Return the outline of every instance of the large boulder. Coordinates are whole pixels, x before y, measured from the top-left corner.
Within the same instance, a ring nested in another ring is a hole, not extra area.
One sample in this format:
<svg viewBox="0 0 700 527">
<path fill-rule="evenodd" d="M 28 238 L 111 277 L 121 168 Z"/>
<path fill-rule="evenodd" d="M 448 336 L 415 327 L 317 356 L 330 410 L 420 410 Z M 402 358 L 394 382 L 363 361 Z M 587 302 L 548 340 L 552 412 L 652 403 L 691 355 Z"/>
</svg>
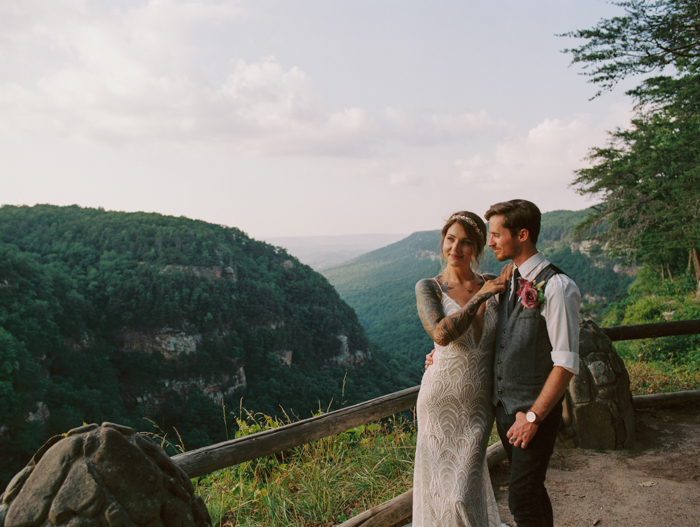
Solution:
<svg viewBox="0 0 700 527">
<path fill-rule="evenodd" d="M 110 423 L 83 426 L 51 439 L 36 453 L 28 465 L 13 478 L 0 498 L 0 527 L 45 527 L 62 525 L 69 527 L 211 527 L 211 519 L 202 499 L 194 495 L 194 489 L 187 474 L 169 458 L 157 444 L 147 436 L 135 433 L 133 429 Z"/>
<path fill-rule="evenodd" d="M 560 445 L 574 447 L 609 450 L 632 447 L 635 437 L 634 416 L 628 371 L 608 337 L 596 324 L 589 320 L 581 320 L 580 325 L 580 372 L 571 381 L 564 399 L 563 422 L 559 434 Z"/>
</svg>

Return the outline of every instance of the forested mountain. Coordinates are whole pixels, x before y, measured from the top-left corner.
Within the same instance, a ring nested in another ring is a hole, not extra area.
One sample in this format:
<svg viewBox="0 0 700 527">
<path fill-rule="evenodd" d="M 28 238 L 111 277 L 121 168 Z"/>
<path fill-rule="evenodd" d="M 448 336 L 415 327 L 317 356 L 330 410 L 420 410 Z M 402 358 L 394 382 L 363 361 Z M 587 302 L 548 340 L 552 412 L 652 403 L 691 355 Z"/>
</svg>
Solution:
<svg viewBox="0 0 700 527">
<path fill-rule="evenodd" d="M 371 252 L 338 266 L 322 271 L 344 299 L 353 307 L 372 341 L 381 345 L 384 349 L 408 357 L 408 364 L 420 364 L 425 353 L 431 349 L 433 344 L 423 329 L 416 312 L 414 286 L 419 279 L 438 275 L 442 266 L 439 253 L 440 230 L 413 233 L 405 239 L 381 249 Z M 575 241 L 573 235 L 575 227 L 584 220 L 588 212 L 584 211 L 555 211 L 543 214 L 538 246 L 548 259 L 575 279 L 583 295 L 583 310 L 590 315 L 598 313 L 604 305 L 611 301 L 631 283 L 632 278 L 620 268 L 593 246 Z M 502 267 L 488 247 L 484 251 L 480 271 L 498 273 Z"/>
<path fill-rule="evenodd" d="M 389 355 L 370 344 L 352 309 L 341 299 L 325 278 L 279 248 L 251 239 L 238 229 L 156 214 L 110 212 L 99 209 L 48 206 L 22 207 L 0 206 L 0 414 L 0 486 L 46 438 L 87 422 L 113 421 L 153 431 L 147 416 L 172 437 L 175 426 L 188 449 L 226 439 L 233 432 L 225 429 L 221 403 L 237 413 L 241 398 L 246 409 L 280 415 L 281 409 L 304 418 L 335 400 L 334 405 L 357 402 L 412 385 Z"/>
</svg>

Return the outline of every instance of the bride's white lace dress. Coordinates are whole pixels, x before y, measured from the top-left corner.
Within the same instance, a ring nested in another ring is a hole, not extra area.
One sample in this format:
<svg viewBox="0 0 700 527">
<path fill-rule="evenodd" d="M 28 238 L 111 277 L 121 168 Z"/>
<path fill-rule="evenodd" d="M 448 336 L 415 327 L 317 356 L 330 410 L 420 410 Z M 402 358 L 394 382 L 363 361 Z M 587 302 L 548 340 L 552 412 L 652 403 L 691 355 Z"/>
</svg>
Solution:
<svg viewBox="0 0 700 527">
<path fill-rule="evenodd" d="M 418 434 L 415 461 L 413 500 L 413 527 L 502 527 L 485 458 L 488 440 L 493 424 L 491 397 L 493 358 L 497 312 L 497 302 L 493 297 L 486 302 L 482 338 L 476 343 L 473 325 L 460 337 L 445 347 L 435 345 L 434 364 L 427 369 L 423 377 L 417 403 Z M 441 300 L 445 315 L 453 314 L 460 309 L 459 305 L 444 292 Z"/>
</svg>

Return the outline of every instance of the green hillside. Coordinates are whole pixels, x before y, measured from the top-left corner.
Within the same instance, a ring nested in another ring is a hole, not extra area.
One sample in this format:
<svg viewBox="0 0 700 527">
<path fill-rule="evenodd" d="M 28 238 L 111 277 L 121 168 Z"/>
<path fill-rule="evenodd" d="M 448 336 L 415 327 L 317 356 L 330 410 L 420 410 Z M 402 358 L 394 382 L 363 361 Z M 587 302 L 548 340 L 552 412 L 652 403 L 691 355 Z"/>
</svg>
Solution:
<svg viewBox="0 0 700 527">
<path fill-rule="evenodd" d="M 413 385 L 390 356 L 369 342 L 352 309 L 342 300 L 326 279 L 281 249 L 252 239 L 238 229 L 156 214 L 111 212 L 98 209 L 42 205 L 33 207 L 0 206 L 0 449 L 0 487 L 48 437 L 87 422 L 113 421 L 152 431 L 144 416 L 151 419 L 173 438 L 176 427 L 188 450 L 225 439 L 234 433 L 223 426 L 222 403 L 238 412 L 240 401 L 249 410 L 280 416 L 283 411 L 306 418 L 319 408 L 362 401 Z"/>
<path fill-rule="evenodd" d="M 441 266 L 435 250 L 436 231 L 416 232 L 403 240 L 383 248 L 371 252 L 336 267 L 321 271 L 338 291 L 343 299 L 355 309 L 364 327 L 376 342 L 386 349 L 397 351 L 403 356 L 415 356 L 412 350 L 425 348 L 431 343 L 416 316 L 414 284 L 423 277 L 437 275 Z"/>
<path fill-rule="evenodd" d="M 414 289 L 415 283 L 422 278 L 437 276 L 441 268 L 439 256 L 440 230 L 415 233 L 396 243 L 371 252 L 338 266 L 322 271 L 341 296 L 356 312 L 370 339 L 388 350 L 408 358 L 411 364 L 420 364 L 424 355 L 432 348 L 432 342 L 424 331 L 416 313 Z M 587 256 L 571 248 L 574 229 L 587 215 L 585 211 L 555 211 L 543 214 L 538 246 L 549 260 L 560 267 L 576 280 L 584 298 L 584 309 L 593 314 L 597 314 L 605 304 L 611 301 L 631 283 L 632 277 L 613 271 L 614 262 L 600 255 Z M 487 247 L 481 261 L 481 272 L 499 273 L 502 266 Z"/>
</svg>

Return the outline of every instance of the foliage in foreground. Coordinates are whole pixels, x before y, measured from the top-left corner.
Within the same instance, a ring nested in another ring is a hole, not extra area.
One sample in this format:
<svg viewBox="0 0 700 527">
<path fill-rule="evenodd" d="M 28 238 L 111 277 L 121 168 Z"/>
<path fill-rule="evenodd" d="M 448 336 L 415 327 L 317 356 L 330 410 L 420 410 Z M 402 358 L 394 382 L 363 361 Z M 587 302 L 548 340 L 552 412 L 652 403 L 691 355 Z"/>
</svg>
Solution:
<svg viewBox="0 0 700 527">
<path fill-rule="evenodd" d="M 215 526 L 247 526 L 270 525 L 306 527 L 337 524 L 373 506 L 388 500 L 412 487 L 412 477 L 416 435 L 415 422 L 399 417 L 380 424 L 372 423 L 276 455 L 251 461 L 210 474 L 195 481 L 196 492 L 206 503 Z M 248 415 L 247 419 L 238 419 L 239 429 L 237 438 L 281 425 L 279 421 L 261 414 Z"/>
<path fill-rule="evenodd" d="M 625 363 L 630 375 L 632 395 L 700 389 L 700 335 L 682 335 L 670 337 L 625 341 L 616 343 L 615 347 Z M 608 326 L 643 324 L 662 322 L 700 319 L 700 300 L 694 295 L 695 277 L 691 267 L 687 267 L 685 273 L 675 278 L 662 280 L 658 273 L 649 265 L 645 265 L 639 271 L 637 279 L 629 288 L 627 297 L 610 306 L 601 325 Z"/>
<path fill-rule="evenodd" d="M 632 395 L 644 395 L 656 393 L 667 393 L 690 390 L 700 390 L 700 368 L 696 366 L 680 366 L 656 361 L 654 362 L 635 362 L 626 364 L 630 378 Z"/>
<path fill-rule="evenodd" d="M 630 287 L 626 298 L 610 307 L 602 325 L 609 326 L 643 324 L 670 321 L 695 320 L 700 319 L 700 300 L 694 294 L 695 278 L 691 268 L 687 268 L 685 273 L 674 280 L 667 279 L 662 281 L 657 273 L 647 265 L 640 269 L 637 279 Z M 635 340 L 616 343 L 616 349 L 628 366 L 634 363 L 657 363 L 667 368 L 680 368 L 695 371 L 700 371 L 700 335 L 685 335 L 664 338 Z"/>
</svg>

